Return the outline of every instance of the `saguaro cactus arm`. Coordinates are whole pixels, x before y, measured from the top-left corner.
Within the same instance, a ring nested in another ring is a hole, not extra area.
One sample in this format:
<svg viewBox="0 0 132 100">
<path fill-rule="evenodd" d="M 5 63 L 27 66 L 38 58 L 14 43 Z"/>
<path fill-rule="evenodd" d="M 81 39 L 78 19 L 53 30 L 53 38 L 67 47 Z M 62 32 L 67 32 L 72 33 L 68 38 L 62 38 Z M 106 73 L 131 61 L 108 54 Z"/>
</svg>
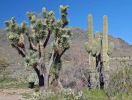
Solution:
<svg viewBox="0 0 132 100">
<path fill-rule="evenodd" d="M 108 58 L 106 58 L 108 50 L 108 20 L 107 16 L 103 16 L 103 29 L 102 42 L 102 55 L 104 58 L 102 59 L 106 60 Z"/>
<path fill-rule="evenodd" d="M 92 43 L 94 38 L 93 27 L 93 20 L 92 15 L 89 15 L 88 18 L 88 42 L 90 43 Z M 91 45 L 92 45 L 93 44 L 91 44 Z"/>
</svg>

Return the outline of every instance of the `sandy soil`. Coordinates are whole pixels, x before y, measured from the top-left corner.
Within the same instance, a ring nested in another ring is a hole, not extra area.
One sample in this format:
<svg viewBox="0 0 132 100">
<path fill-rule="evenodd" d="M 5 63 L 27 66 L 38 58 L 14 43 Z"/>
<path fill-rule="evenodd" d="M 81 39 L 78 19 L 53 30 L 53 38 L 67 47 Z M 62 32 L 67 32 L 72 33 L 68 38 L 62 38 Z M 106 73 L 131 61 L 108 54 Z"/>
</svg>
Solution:
<svg viewBox="0 0 132 100">
<path fill-rule="evenodd" d="M 21 96 L 19 95 L 12 95 L 0 93 L 0 100 L 20 100 Z"/>
<path fill-rule="evenodd" d="M 20 100 L 21 96 L 22 98 L 22 93 L 30 93 L 33 91 L 29 89 L 0 89 L 0 100 Z"/>
</svg>

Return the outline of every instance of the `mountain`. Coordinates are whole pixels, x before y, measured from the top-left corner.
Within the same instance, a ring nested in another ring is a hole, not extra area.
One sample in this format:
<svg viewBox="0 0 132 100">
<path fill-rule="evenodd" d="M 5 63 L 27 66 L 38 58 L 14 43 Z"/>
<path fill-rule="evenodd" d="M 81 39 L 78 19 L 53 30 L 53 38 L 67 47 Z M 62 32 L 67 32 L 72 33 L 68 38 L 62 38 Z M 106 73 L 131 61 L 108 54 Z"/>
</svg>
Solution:
<svg viewBox="0 0 132 100">
<path fill-rule="evenodd" d="M 74 66 L 76 68 L 84 67 L 87 66 L 88 58 L 87 59 L 87 54 L 84 48 L 84 43 L 87 42 L 87 32 L 79 28 L 73 28 L 71 29 L 73 34 L 72 38 L 72 42 L 71 47 L 66 53 L 63 57 L 64 61 L 64 67 L 62 71 L 67 70 L 67 72 L 73 68 L 74 70 Z M 6 38 L 6 32 L 2 30 L 0 30 L 0 54 L 1 58 L 0 59 L 6 59 L 7 62 L 11 64 L 10 65 L 7 69 L 9 72 L 10 70 L 11 75 L 15 77 L 19 75 L 16 74 L 24 72 L 22 62 L 23 64 L 23 62 L 22 58 L 18 54 L 15 49 L 12 48 Z M 111 36 L 109 36 L 109 42 L 114 44 L 114 49 L 112 54 L 111 57 L 117 57 L 132 56 L 132 46 L 130 45 L 120 38 L 115 38 Z M 112 61 L 110 65 L 113 66 L 110 68 L 114 69 L 112 68 L 116 66 L 120 66 L 120 62 L 114 61 Z M 70 69 L 67 68 L 70 67 Z"/>
<path fill-rule="evenodd" d="M 114 50 L 111 56 L 112 57 L 121 57 L 128 56 L 132 56 L 132 46 L 130 45 L 126 42 L 120 38 L 115 38 L 111 36 L 109 36 L 109 43 L 115 44 L 114 45 Z M 87 36 L 87 32 L 82 30 L 83 29 L 77 28 L 72 28 L 72 32 L 73 34 L 72 38 L 73 44 L 77 44 L 81 46 L 86 42 L 88 41 Z"/>
</svg>

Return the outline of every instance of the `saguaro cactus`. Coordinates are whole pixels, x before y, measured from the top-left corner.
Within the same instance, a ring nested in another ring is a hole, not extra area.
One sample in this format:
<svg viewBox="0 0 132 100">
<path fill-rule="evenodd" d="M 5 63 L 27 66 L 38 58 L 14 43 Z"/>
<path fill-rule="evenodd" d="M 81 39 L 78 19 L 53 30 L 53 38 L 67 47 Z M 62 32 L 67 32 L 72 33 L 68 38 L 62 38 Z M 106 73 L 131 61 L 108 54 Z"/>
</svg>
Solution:
<svg viewBox="0 0 132 100">
<path fill-rule="evenodd" d="M 92 15 L 89 15 L 88 18 L 88 43 L 91 44 L 90 46 L 89 44 L 89 49 L 91 49 L 92 48 L 92 43 L 93 45 L 94 40 L 93 27 L 93 20 Z M 89 65 L 91 66 L 95 66 L 90 64 L 94 64 L 93 63 L 94 58 L 92 56 L 90 51 L 89 54 Z"/>
<path fill-rule="evenodd" d="M 107 16 L 103 16 L 103 29 L 102 42 L 102 60 L 103 66 L 102 64 L 103 68 L 103 71 L 102 71 L 104 79 L 104 81 L 105 89 L 107 87 L 109 78 L 109 62 L 108 49 L 108 20 Z"/>
<path fill-rule="evenodd" d="M 89 15 L 88 18 L 88 39 L 89 49 L 90 51 L 88 55 L 89 57 L 89 69 L 88 67 L 90 78 L 90 88 L 95 88 L 96 86 L 96 60 L 94 56 L 93 55 L 93 49 L 92 45 L 96 44 L 95 43 L 93 29 L 93 20 L 92 15 Z"/>
<path fill-rule="evenodd" d="M 89 82 L 90 82 L 89 85 L 90 83 L 90 88 L 96 88 L 97 86 L 100 87 L 107 87 L 109 76 L 109 55 L 112 49 L 109 50 L 108 45 L 108 25 L 107 16 L 104 16 L 103 19 L 103 32 L 101 33 L 99 32 L 94 35 L 93 31 L 92 20 L 92 16 L 90 16 L 92 15 L 88 16 L 88 43 L 85 44 L 85 46 L 89 56 L 89 66 L 88 68 L 90 77 Z"/>
<path fill-rule="evenodd" d="M 61 58 L 64 53 L 70 48 L 70 42 L 71 32 L 69 28 L 65 26 L 67 26 L 68 25 L 67 14 L 68 7 L 66 6 L 60 6 L 61 18 L 62 19 L 56 20 L 54 14 L 54 12 L 53 11 L 47 12 L 45 7 L 44 9 L 43 7 L 41 14 L 42 15 L 41 18 L 37 16 L 33 13 L 28 13 L 28 18 L 30 23 L 30 27 L 27 27 L 25 23 L 23 23 L 20 25 L 16 24 L 15 19 L 13 18 L 5 23 L 6 24 L 6 28 L 8 35 L 7 35 L 9 40 L 10 40 L 11 45 L 18 51 L 20 55 L 24 58 L 27 65 L 28 66 L 32 66 L 32 67 L 36 72 L 38 76 L 40 86 L 43 85 L 46 89 L 50 85 L 49 80 L 50 77 L 52 79 L 51 82 L 52 83 L 57 83 L 58 85 L 60 84 L 59 79 L 59 72 L 62 66 L 62 62 Z M 28 44 L 29 48 L 26 48 L 26 44 L 24 40 L 25 36 L 27 37 L 29 43 Z M 52 34 L 53 36 L 53 41 L 49 43 L 48 43 L 51 36 Z M 46 49 L 47 45 L 51 45 L 51 49 L 50 49 L 47 51 Z M 46 56 L 47 54 L 48 56 L 48 57 Z"/>
</svg>

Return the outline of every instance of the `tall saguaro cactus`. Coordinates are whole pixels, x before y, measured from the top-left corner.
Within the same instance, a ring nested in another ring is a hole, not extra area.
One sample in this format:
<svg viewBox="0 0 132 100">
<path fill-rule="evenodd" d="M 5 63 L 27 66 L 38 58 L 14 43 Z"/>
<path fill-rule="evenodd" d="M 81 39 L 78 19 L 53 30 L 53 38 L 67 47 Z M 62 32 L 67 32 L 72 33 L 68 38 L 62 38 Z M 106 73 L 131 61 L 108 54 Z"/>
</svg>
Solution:
<svg viewBox="0 0 132 100">
<path fill-rule="evenodd" d="M 109 50 L 109 47 L 112 48 L 109 46 L 108 45 L 108 23 L 107 16 L 104 16 L 103 19 L 103 31 L 104 32 L 100 33 L 99 32 L 94 35 L 93 30 L 92 20 L 92 16 L 90 16 L 92 15 L 88 16 L 88 43 L 85 44 L 85 46 L 89 56 L 89 64 L 88 68 L 89 72 L 89 77 L 90 75 L 89 80 L 90 88 L 96 88 L 97 86 L 100 87 L 107 87 L 109 76 L 109 55 L 112 49 Z"/>
<path fill-rule="evenodd" d="M 89 61 L 89 68 L 88 68 L 90 76 L 90 88 L 95 88 L 96 84 L 95 86 L 96 82 L 96 61 L 95 57 L 93 57 L 92 53 L 93 55 L 92 50 L 92 45 L 95 43 L 94 39 L 93 26 L 93 20 L 92 15 L 89 15 L 88 18 L 88 44 L 85 45 L 89 45 L 88 48 L 90 48 L 86 50 L 88 50 L 88 54 L 89 58 L 88 57 Z"/>
<path fill-rule="evenodd" d="M 30 27 L 27 27 L 25 23 L 23 23 L 20 25 L 16 24 L 15 19 L 13 18 L 9 21 L 5 22 L 6 26 L 7 34 L 8 32 L 7 36 L 13 48 L 15 48 L 23 58 L 24 58 L 27 65 L 27 66 L 31 66 L 36 72 L 38 76 L 40 86 L 44 85 L 45 88 L 48 88 L 49 85 L 54 83 L 58 83 L 58 85 L 60 85 L 59 76 L 59 72 L 62 66 L 62 56 L 70 47 L 70 42 L 71 32 L 69 28 L 65 26 L 67 26 L 68 25 L 67 14 L 68 7 L 66 6 L 60 6 L 61 18 L 61 19 L 57 20 L 56 21 L 55 16 L 53 11 L 47 12 L 45 7 L 44 9 L 43 7 L 41 14 L 42 15 L 41 18 L 36 15 L 33 13 L 28 13 L 28 18 L 30 23 Z M 52 42 L 49 42 L 51 35 L 53 35 L 52 38 L 53 36 Z M 25 37 L 27 37 L 28 41 L 28 43 L 25 43 Z M 51 49 L 47 50 L 45 49 L 49 46 L 47 45 L 51 46 Z M 25 48 L 27 47 L 26 44 L 28 44 L 29 48 Z M 46 56 L 47 54 L 48 56 L 48 57 Z M 48 80 L 51 79 L 50 81 Z"/>
<path fill-rule="evenodd" d="M 94 40 L 92 39 L 94 39 L 93 28 L 93 20 L 92 15 L 89 15 L 88 18 L 88 43 L 92 45 Z M 93 60 L 94 60 L 90 53 L 89 54 L 89 65 L 93 64 Z M 91 47 L 90 46 L 90 48 L 91 48 Z"/>
<path fill-rule="evenodd" d="M 103 29 L 102 42 L 102 60 L 103 66 L 103 70 L 102 74 L 103 72 L 104 81 L 105 89 L 107 87 L 109 78 L 109 62 L 108 49 L 108 20 L 107 16 L 103 16 Z"/>
</svg>

